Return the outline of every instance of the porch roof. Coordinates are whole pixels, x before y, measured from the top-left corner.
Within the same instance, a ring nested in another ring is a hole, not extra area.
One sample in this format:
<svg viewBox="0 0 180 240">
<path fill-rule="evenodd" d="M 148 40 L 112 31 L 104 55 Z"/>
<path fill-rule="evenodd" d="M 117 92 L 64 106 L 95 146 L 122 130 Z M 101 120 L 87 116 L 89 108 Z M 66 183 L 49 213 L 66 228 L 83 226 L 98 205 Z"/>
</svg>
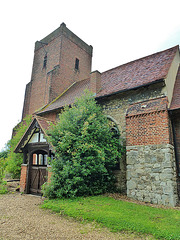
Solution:
<svg viewBox="0 0 180 240">
<path fill-rule="evenodd" d="M 23 149 L 26 145 L 37 128 L 40 128 L 45 136 L 47 136 L 47 131 L 50 126 L 51 123 L 53 123 L 53 121 L 38 116 L 34 116 L 33 120 L 32 121 L 27 129 L 21 138 L 14 150 L 15 153 L 21 153 Z"/>
</svg>

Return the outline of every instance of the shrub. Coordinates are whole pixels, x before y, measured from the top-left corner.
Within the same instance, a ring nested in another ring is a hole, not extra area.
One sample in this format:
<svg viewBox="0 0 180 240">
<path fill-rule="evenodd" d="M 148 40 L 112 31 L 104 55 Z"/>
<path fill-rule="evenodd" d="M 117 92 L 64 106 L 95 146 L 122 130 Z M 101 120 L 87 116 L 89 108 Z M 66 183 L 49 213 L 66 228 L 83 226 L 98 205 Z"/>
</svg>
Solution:
<svg viewBox="0 0 180 240">
<path fill-rule="evenodd" d="M 0 183 L 2 183 L 5 173 L 5 169 L 7 165 L 7 150 L 4 150 L 0 152 Z"/>
<path fill-rule="evenodd" d="M 21 169 L 21 165 L 23 161 L 23 154 L 19 153 L 14 153 L 14 150 L 16 146 L 20 140 L 24 133 L 28 127 L 32 119 L 32 117 L 30 116 L 25 116 L 27 117 L 14 128 L 14 135 L 7 145 L 9 150 L 8 151 L 7 162 L 7 166 L 6 170 L 11 174 L 12 178 L 20 178 Z"/>
<path fill-rule="evenodd" d="M 121 156 L 121 150 L 119 138 L 115 137 L 109 126 L 107 118 L 104 115 L 100 106 L 96 104 L 95 100 L 89 92 L 86 92 L 82 97 L 76 100 L 74 105 L 70 108 L 66 107 L 60 116 L 56 125 L 52 126 L 51 130 L 49 130 L 49 140 L 55 148 L 55 158 L 52 163 L 52 173 L 51 183 L 44 185 L 44 194 L 51 198 L 71 197 L 101 194 L 105 192 L 114 190 L 115 182 L 115 178 L 112 172 L 112 170 Z"/>
<path fill-rule="evenodd" d="M 5 171 L 7 164 L 7 150 L 4 150 L 0 152 L 0 194 L 4 194 L 8 192 L 7 190 L 6 183 L 7 182 L 3 181 L 3 179 L 5 175 Z"/>
</svg>

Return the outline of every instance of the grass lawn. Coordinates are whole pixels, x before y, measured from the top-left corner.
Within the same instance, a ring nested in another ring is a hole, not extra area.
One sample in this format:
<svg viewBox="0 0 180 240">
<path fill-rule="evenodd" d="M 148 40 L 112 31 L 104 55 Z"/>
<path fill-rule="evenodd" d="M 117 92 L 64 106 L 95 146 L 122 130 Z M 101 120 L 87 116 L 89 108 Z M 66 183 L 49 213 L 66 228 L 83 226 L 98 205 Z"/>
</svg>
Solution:
<svg viewBox="0 0 180 240">
<path fill-rule="evenodd" d="M 45 200 L 42 206 L 42 208 L 50 209 L 55 212 L 75 218 L 79 220 L 95 221 L 115 232 L 118 232 L 123 230 L 136 232 L 153 235 L 156 239 L 180 239 L 180 211 L 178 210 L 157 208 L 151 207 L 114 199 L 110 197 L 100 196 L 95 196 L 91 197 L 72 199 L 65 199 Z"/>
</svg>

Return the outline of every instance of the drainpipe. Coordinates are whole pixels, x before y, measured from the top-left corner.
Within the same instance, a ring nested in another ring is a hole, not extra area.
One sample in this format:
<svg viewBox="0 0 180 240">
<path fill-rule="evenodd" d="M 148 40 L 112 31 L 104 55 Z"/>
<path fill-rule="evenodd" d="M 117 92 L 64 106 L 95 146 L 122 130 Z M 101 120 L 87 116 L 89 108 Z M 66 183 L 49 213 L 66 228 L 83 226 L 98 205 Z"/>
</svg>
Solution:
<svg viewBox="0 0 180 240">
<path fill-rule="evenodd" d="M 175 131 L 174 122 L 172 117 L 172 113 L 170 110 L 171 120 L 172 128 L 174 143 L 175 157 L 176 162 L 177 174 L 180 178 L 180 173 L 179 160 L 177 150 L 177 146 L 176 135 Z"/>
</svg>

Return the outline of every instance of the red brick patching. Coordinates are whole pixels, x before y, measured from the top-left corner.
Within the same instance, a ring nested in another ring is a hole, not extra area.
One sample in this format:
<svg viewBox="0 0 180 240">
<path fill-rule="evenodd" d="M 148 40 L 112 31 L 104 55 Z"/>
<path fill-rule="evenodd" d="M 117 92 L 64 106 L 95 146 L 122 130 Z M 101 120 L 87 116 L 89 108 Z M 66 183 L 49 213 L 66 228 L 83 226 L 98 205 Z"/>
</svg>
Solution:
<svg viewBox="0 0 180 240">
<path fill-rule="evenodd" d="M 21 170 L 20 185 L 20 192 L 24 192 L 26 187 L 26 183 L 27 173 L 27 164 L 22 164 L 21 166 Z"/>
<path fill-rule="evenodd" d="M 169 144 L 171 141 L 169 122 L 169 118 L 167 108 L 167 98 L 160 98 L 149 101 L 138 103 L 132 106 L 131 105 L 127 111 L 126 120 L 126 141 L 127 139 L 126 146 L 145 145 L 150 145 L 165 144 L 163 143 Z"/>
<path fill-rule="evenodd" d="M 127 146 L 142 145 L 149 145 L 166 143 L 170 143 L 169 130 L 169 124 L 168 115 L 167 111 L 159 111 L 161 112 L 156 112 L 145 114 L 133 116 L 126 118 L 126 126 Z"/>
</svg>

